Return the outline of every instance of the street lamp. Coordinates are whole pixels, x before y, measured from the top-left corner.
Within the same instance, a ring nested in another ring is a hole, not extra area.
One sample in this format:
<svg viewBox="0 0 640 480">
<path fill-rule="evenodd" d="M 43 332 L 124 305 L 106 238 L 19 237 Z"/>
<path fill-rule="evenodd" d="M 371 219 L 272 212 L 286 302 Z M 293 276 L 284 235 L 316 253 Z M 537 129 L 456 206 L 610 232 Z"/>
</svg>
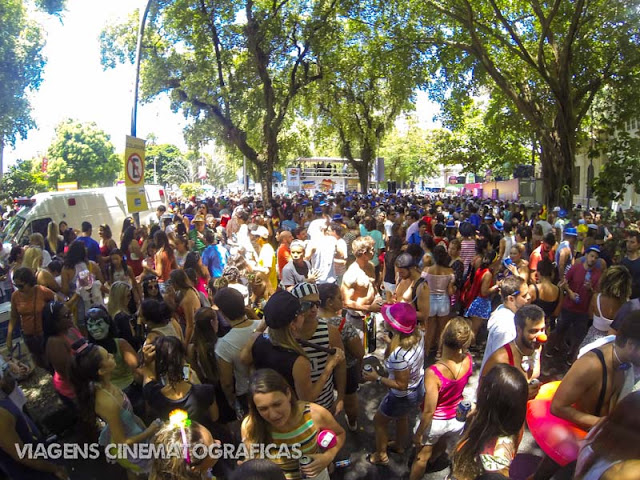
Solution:
<svg viewBox="0 0 640 480">
<path fill-rule="evenodd" d="M 148 0 L 140 20 L 139 30 L 138 30 L 136 50 L 135 65 L 136 70 L 134 90 L 134 98 L 131 117 L 131 136 L 136 137 L 137 114 L 138 94 L 139 87 L 140 67 L 142 43 L 146 21 L 151 4 L 154 0 Z"/>
</svg>

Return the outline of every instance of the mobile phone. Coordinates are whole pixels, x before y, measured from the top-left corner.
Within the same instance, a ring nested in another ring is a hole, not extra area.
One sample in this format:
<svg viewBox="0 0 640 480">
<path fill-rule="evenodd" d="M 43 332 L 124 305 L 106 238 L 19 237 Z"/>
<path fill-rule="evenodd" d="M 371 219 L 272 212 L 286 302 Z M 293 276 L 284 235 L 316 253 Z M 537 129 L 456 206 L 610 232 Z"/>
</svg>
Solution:
<svg viewBox="0 0 640 480">
<path fill-rule="evenodd" d="M 190 377 L 191 368 L 190 367 L 190 363 L 189 365 L 188 363 L 183 366 L 183 379 L 186 381 L 188 381 Z"/>
</svg>

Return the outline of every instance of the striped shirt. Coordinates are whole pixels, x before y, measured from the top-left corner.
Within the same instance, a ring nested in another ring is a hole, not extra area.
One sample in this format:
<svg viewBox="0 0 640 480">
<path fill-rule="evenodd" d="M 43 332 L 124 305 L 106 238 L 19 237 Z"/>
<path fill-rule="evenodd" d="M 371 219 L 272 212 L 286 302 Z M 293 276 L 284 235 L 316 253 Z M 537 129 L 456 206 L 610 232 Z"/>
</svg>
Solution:
<svg viewBox="0 0 640 480">
<path fill-rule="evenodd" d="M 304 407 L 300 422 L 291 430 L 287 432 L 279 432 L 271 431 L 271 437 L 276 445 L 288 445 L 290 446 L 299 445 L 303 455 L 306 455 L 319 453 L 317 443 L 318 430 L 314 423 L 312 418 L 309 404 L 307 402 Z M 299 459 L 292 459 L 285 455 L 277 455 L 269 459 L 279 466 L 284 474 L 287 480 L 296 480 L 301 479 L 299 461 Z M 298 402 L 299 407 L 303 406 Z M 288 449 L 291 453 L 294 450 Z"/>
<path fill-rule="evenodd" d="M 476 254 L 476 244 L 474 240 L 461 240 L 461 246 L 460 257 L 464 265 L 464 269 L 465 275 L 468 270 L 469 266 L 473 260 Z"/>
<path fill-rule="evenodd" d="M 390 355 L 386 361 L 386 366 L 389 372 L 389 379 L 395 379 L 395 372 L 409 369 L 409 378 L 408 389 L 405 391 L 397 390 L 392 388 L 390 391 L 394 396 L 403 397 L 409 395 L 410 391 L 418 387 L 424 376 L 424 343 L 422 335 L 420 339 L 410 350 L 405 350 L 398 346 Z"/>
<path fill-rule="evenodd" d="M 310 347 L 303 347 L 311 364 L 311 379 L 314 384 L 319 379 L 327 365 L 329 356 L 327 353 L 316 350 Z M 333 373 L 327 381 L 318 397 L 313 402 L 329 410 L 333 409 L 334 395 L 333 391 L 334 387 L 333 378 Z M 312 343 L 326 348 L 330 348 L 329 337 L 329 330 L 326 320 L 318 319 L 318 325 L 314 334 L 308 341 Z"/>
</svg>

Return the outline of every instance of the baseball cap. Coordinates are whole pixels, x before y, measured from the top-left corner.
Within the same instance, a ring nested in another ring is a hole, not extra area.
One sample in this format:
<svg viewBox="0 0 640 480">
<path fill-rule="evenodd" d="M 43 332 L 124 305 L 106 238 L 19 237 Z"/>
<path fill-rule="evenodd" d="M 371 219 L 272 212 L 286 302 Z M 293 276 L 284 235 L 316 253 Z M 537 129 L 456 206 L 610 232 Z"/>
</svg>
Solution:
<svg viewBox="0 0 640 480">
<path fill-rule="evenodd" d="M 204 216 L 199 214 L 200 215 L 196 215 L 193 219 L 193 223 L 201 222 L 204 223 L 205 221 L 205 220 Z"/>
<path fill-rule="evenodd" d="M 343 220 L 343 218 L 341 214 L 334 214 L 332 218 L 333 221 L 335 222 L 339 222 Z"/>
<path fill-rule="evenodd" d="M 591 252 L 595 252 L 599 255 L 601 254 L 601 250 L 597 245 L 593 245 L 586 249 L 585 254 L 586 255 Z"/>
<path fill-rule="evenodd" d="M 277 329 L 286 327 L 294 321 L 300 311 L 300 303 L 298 299 L 288 291 L 281 290 L 274 293 L 269 299 L 265 305 L 264 310 L 264 317 L 268 327 Z"/>
<path fill-rule="evenodd" d="M 259 236 L 263 238 L 268 238 L 269 234 L 269 233 L 266 227 L 262 226 L 258 226 L 257 228 L 251 231 L 251 235 Z"/>
<path fill-rule="evenodd" d="M 577 236 L 578 233 L 576 228 L 572 227 L 569 227 L 564 229 L 564 235 L 567 236 Z"/>
<path fill-rule="evenodd" d="M 315 214 L 322 214 L 322 208 L 315 208 L 314 211 Z"/>
<path fill-rule="evenodd" d="M 244 298 L 241 292 L 233 288 L 227 287 L 219 290 L 214 297 L 214 303 L 223 314 L 230 320 L 235 320 L 243 317 L 245 312 Z"/>
</svg>

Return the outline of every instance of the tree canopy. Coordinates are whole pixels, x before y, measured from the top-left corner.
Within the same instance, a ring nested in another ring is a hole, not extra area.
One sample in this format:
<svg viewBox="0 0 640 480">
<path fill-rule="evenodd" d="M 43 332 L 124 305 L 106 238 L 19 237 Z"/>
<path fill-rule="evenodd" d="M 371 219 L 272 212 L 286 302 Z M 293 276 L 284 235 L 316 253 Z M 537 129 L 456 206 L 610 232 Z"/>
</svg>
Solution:
<svg viewBox="0 0 640 480">
<path fill-rule="evenodd" d="M 79 188 L 85 188 L 101 186 L 111 186 L 123 168 L 123 160 L 115 154 L 115 150 L 108 135 L 97 127 L 95 123 L 81 123 L 68 119 L 56 127 L 56 137 L 48 149 L 48 168 L 47 172 L 49 185 L 54 187 L 61 181 L 77 181 Z"/>
<path fill-rule="evenodd" d="M 579 134 L 594 98 L 604 87 L 623 88 L 626 80 L 638 74 L 640 51 L 638 47 L 640 27 L 638 1 L 585 0 L 541 2 L 537 0 L 501 1 L 495 0 L 398 0 L 396 12 L 406 25 L 405 37 L 423 51 L 431 60 L 431 70 L 436 80 L 430 84 L 431 94 L 442 101 L 453 92 L 461 96 L 478 92 L 481 86 L 504 96 L 508 108 L 526 120 L 539 143 L 546 203 L 569 205 L 572 195 L 561 196 L 563 189 L 570 188 Z"/>
<path fill-rule="evenodd" d="M 283 136 L 292 127 L 294 119 L 292 112 L 297 96 L 321 77 L 320 53 L 331 40 L 332 33 L 336 28 L 337 0 L 295 0 L 287 2 L 270 2 L 263 0 L 236 0 L 212 1 L 177 0 L 173 2 L 155 2 L 145 34 L 142 79 L 143 99 L 150 99 L 164 92 L 169 93 L 174 110 L 181 109 L 191 121 L 187 134 L 193 144 L 216 139 L 239 152 L 258 167 L 266 200 L 270 199 L 272 170 L 283 154 Z M 133 37 L 124 42 L 120 35 L 122 27 L 116 25 L 102 33 L 103 65 L 109 66 L 132 57 Z"/>
</svg>

